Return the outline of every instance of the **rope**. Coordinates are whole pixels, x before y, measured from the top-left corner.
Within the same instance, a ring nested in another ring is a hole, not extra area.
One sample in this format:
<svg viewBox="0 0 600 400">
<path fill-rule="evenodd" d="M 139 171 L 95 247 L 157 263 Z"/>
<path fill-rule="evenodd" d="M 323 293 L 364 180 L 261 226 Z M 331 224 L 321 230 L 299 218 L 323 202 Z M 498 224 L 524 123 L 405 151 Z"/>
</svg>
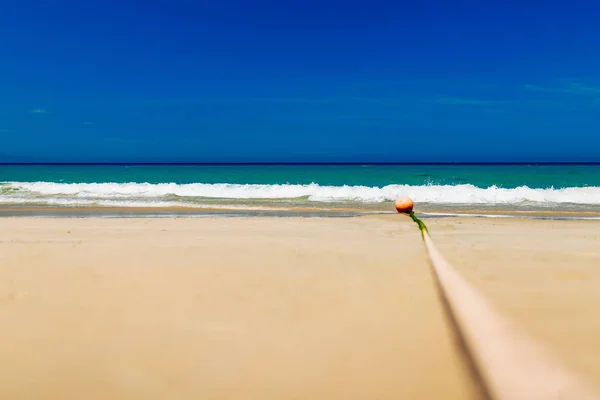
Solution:
<svg viewBox="0 0 600 400">
<path fill-rule="evenodd" d="M 499 400 L 551 400 L 555 399 L 590 400 L 599 400 L 579 378 L 565 369 L 548 352 L 518 329 L 509 321 L 493 310 L 488 301 L 463 279 L 460 275 L 440 254 L 434 245 L 425 225 L 411 212 L 411 218 L 417 222 L 421 231 L 433 271 L 438 281 L 441 294 L 447 301 L 449 310 L 456 323 L 460 335 L 488 394 L 493 398 Z"/>
</svg>

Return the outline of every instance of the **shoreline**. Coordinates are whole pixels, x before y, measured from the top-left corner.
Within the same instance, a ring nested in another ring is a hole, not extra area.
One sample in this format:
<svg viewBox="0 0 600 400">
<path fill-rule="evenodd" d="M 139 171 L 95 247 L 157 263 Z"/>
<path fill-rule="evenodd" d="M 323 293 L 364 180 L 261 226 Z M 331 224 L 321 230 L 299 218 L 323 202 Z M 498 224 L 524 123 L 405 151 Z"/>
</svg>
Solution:
<svg viewBox="0 0 600 400">
<path fill-rule="evenodd" d="M 384 208 L 335 207 L 329 208 L 305 207 L 270 208 L 210 207 L 203 208 L 195 207 L 95 207 L 13 206 L 0 206 L 0 218 L 17 217 L 74 218 L 171 218 L 194 217 L 292 217 L 327 218 L 352 217 L 396 214 L 391 204 Z M 447 208 L 435 208 L 415 209 L 415 213 L 425 219 L 450 218 L 497 218 L 520 219 L 575 220 L 600 220 L 600 211 L 567 211 L 511 210 L 503 209 L 485 210 L 468 208 L 451 209 Z"/>
</svg>

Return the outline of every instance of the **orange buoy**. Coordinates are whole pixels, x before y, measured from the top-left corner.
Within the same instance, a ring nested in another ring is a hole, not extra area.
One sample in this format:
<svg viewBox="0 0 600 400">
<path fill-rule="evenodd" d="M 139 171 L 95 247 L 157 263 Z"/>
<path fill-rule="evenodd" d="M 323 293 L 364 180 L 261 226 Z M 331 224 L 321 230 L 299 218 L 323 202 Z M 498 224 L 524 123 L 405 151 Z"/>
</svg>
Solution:
<svg viewBox="0 0 600 400">
<path fill-rule="evenodd" d="M 413 200 L 408 197 L 404 196 L 398 198 L 395 203 L 395 207 L 398 213 L 403 213 L 408 214 L 413 211 L 414 204 Z"/>
</svg>

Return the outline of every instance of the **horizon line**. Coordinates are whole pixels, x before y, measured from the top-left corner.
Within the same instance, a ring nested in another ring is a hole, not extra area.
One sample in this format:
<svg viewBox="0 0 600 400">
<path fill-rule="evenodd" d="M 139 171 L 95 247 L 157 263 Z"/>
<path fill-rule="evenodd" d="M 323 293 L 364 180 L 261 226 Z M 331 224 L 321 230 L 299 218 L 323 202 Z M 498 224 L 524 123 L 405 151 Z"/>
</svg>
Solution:
<svg viewBox="0 0 600 400">
<path fill-rule="evenodd" d="M 387 165 L 391 166 L 396 165 L 600 165 L 600 161 L 558 161 L 560 162 L 538 161 L 510 162 L 505 162 L 0 162 L 0 166 L 63 166 L 162 166 L 230 166 L 282 166 L 286 165 L 295 166 L 312 166 L 359 165 Z"/>
</svg>

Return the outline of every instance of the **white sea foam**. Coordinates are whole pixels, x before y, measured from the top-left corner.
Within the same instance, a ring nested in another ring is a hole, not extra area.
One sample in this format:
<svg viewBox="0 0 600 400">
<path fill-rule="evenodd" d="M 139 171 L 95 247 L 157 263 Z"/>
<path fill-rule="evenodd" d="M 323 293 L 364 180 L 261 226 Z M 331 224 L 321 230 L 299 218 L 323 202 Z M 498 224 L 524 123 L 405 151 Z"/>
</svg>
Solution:
<svg viewBox="0 0 600 400">
<path fill-rule="evenodd" d="M 3 196 L 0 193 L 0 205 L 56 206 L 63 207 L 92 206 L 107 207 L 130 208 L 161 208 L 180 207 L 213 210 L 265 211 L 271 212 L 278 211 L 287 211 L 289 208 L 257 205 L 215 204 L 189 203 L 182 201 L 168 201 L 157 199 L 146 199 L 132 200 L 124 199 L 118 200 L 98 198 L 93 199 L 89 199 L 47 196 L 41 197 Z"/>
<path fill-rule="evenodd" d="M 0 203 L 48 203 L 51 198 L 54 204 L 105 204 L 109 202 L 122 205 L 126 203 L 163 206 L 174 205 L 187 205 L 191 202 L 199 203 L 203 199 L 304 199 L 315 202 L 347 202 L 378 203 L 386 201 L 392 201 L 399 196 L 409 196 L 419 203 L 444 204 L 482 204 L 486 205 L 530 203 L 539 204 L 560 204 L 567 203 L 587 205 L 600 205 L 600 187 L 578 187 L 537 189 L 524 186 L 513 188 L 502 188 L 494 186 L 481 188 L 468 184 L 460 185 L 390 185 L 382 187 L 352 186 L 323 186 L 316 184 L 302 185 L 214 184 L 204 184 L 200 183 L 188 184 L 163 183 L 159 184 L 141 183 L 75 183 L 71 184 L 47 182 L 5 182 L 0 184 Z"/>
</svg>

